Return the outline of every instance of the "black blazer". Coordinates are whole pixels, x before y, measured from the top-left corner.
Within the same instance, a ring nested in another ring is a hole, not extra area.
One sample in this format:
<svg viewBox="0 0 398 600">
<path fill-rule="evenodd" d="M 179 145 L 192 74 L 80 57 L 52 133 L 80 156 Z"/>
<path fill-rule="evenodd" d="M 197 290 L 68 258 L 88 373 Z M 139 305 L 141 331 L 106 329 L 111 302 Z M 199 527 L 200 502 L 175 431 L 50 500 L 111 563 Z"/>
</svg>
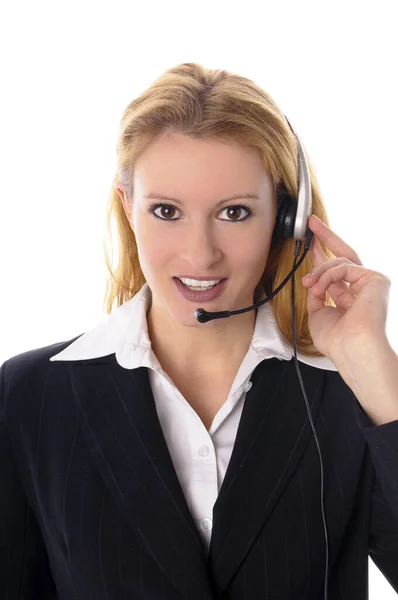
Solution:
<svg viewBox="0 0 398 600">
<path fill-rule="evenodd" d="M 122 600 L 212 600 L 323 600 L 325 544 L 321 507 L 321 479 L 319 457 L 293 360 L 264 359 L 252 373 L 253 385 L 246 398 L 231 459 L 213 511 L 213 531 L 208 559 L 186 502 L 159 423 L 146 367 L 130 370 L 119 367 L 114 354 L 99 359 L 52 362 L 48 359 L 74 342 L 77 338 L 20 354 L 4 362 L 0 369 L 2 407 L 0 468 L 1 486 L 0 511 L 0 580 L 1 600 Z M 324 463 L 325 509 L 329 539 L 329 600 L 364 600 L 368 598 L 368 554 L 394 588 L 398 592 L 398 421 L 375 427 L 339 373 L 299 363 L 319 440 Z"/>
</svg>

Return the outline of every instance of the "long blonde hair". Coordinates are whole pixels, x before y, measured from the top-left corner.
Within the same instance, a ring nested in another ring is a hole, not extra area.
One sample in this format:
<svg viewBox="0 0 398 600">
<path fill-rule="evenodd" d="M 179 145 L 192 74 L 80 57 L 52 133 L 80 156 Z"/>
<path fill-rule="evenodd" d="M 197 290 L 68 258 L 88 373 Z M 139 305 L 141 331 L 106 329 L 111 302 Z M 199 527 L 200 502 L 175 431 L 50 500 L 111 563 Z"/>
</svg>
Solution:
<svg viewBox="0 0 398 600">
<path fill-rule="evenodd" d="M 276 193 L 286 191 L 296 199 L 298 195 L 298 167 L 296 139 L 281 111 L 269 94 L 245 77 L 219 69 L 209 69 L 197 63 L 184 63 L 167 70 L 126 107 L 121 120 L 117 148 L 117 169 L 109 195 L 107 214 L 107 229 L 104 244 L 105 261 L 109 273 L 104 299 L 104 309 L 110 314 L 116 301 L 117 308 L 136 294 L 146 281 L 139 262 L 136 240 L 115 185 L 123 188 L 129 200 L 133 194 L 132 184 L 134 164 L 147 146 L 164 132 L 181 133 L 196 139 L 209 139 L 232 140 L 259 150 L 265 168 L 272 178 Z M 297 350 L 310 356 L 324 356 L 314 347 L 308 326 L 307 291 L 301 284 L 301 278 L 313 268 L 311 259 L 308 254 L 295 274 L 295 290 Z M 291 238 L 278 244 L 271 245 L 265 270 L 259 283 L 268 296 L 283 280 L 292 268 L 295 245 L 295 240 Z M 270 302 L 275 319 L 284 341 L 293 346 L 291 295 L 291 280 Z M 328 225 L 329 221 L 308 153 L 306 152 L 311 181 L 312 197 L 312 212 Z M 112 255 L 112 219 L 116 221 L 116 234 L 118 245 L 118 263 L 112 268 L 108 244 Z M 331 298 L 327 294 L 327 305 L 335 306 Z M 328 257 L 334 256 L 321 244 Z"/>
</svg>

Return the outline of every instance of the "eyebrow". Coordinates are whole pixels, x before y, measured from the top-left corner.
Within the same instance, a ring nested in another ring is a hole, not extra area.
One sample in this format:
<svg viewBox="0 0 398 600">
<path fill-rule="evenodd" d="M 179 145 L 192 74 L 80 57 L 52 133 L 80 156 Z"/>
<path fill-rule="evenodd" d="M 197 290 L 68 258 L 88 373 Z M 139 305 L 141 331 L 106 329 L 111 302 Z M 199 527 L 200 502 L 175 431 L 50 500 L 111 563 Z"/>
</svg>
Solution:
<svg viewBox="0 0 398 600">
<path fill-rule="evenodd" d="M 259 196 L 255 194 L 248 193 L 244 194 L 236 194 L 234 195 L 219 201 L 215 204 L 218 206 L 228 201 L 239 199 L 247 199 L 260 200 Z M 175 202 L 176 203 L 181 205 L 185 204 L 181 200 L 167 196 L 162 195 L 154 193 L 150 193 L 144 196 L 145 199 L 155 199 Z"/>
</svg>

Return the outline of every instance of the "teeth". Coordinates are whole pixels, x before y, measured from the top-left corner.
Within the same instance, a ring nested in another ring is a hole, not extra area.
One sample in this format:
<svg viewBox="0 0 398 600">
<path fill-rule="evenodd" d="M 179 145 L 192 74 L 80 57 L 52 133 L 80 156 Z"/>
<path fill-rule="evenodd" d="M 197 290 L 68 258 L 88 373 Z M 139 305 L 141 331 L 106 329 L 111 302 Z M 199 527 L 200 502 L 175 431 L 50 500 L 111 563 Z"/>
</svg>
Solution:
<svg viewBox="0 0 398 600">
<path fill-rule="evenodd" d="M 186 278 L 180 278 L 180 282 L 181 281 L 187 286 L 195 287 L 200 288 L 206 288 L 211 287 L 219 283 L 222 280 L 220 280 L 198 281 L 198 280 Z"/>
</svg>

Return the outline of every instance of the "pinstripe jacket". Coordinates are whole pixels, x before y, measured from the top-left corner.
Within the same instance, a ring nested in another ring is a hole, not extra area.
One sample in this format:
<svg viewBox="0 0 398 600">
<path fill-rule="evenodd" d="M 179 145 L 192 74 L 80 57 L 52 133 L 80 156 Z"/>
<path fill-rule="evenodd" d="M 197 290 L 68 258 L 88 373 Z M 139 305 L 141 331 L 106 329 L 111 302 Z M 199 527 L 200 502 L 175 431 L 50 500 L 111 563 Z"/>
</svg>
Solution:
<svg viewBox="0 0 398 600">
<path fill-rule="evenodd" d="M 231 459 L 213 511 L 213 527 L 209 557 L 205 558 L 200 537 L 180 487 L 155 409 L 147 368 L 122 369 L 113 355 L 75 362 L 49 362 L 49 358 L 78 338 L 27 352 L 5 361 L 0 369 L 1 419 L 0 464 L 0 600 L 170 600 L 322 600 L 326 552 L 321 506 L 321 476 L 319 456 L 293 361 L 263 360 L 255 369 L 244 406 Z M 339 374 L 301 363 L 300 367 L 322 453 L 324 472 L 324 500 L 329 550 L 329 600 L 365 600 L 368 596 L 368 555 L 398 593 L 398 420 L 375 427 Z"/>
</svg>

